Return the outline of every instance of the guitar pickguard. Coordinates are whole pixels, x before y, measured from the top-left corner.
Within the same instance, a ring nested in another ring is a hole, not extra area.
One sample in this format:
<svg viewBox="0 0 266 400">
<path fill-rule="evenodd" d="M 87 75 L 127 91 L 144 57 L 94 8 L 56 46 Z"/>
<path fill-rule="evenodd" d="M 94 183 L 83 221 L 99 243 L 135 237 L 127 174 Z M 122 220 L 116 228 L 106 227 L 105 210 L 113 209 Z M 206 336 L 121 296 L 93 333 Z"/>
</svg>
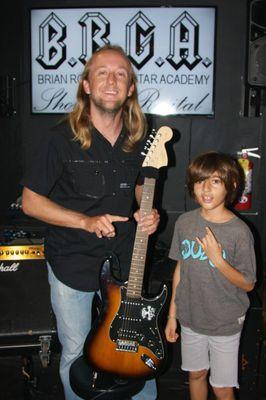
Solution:
<svg viewBox="0 0 266 400">
<path fill-rule="evenodd" d="M 164 358 L 164 347 L 161 335 L 158 326 L 158 316 L 166 299 L 166 289 L 160 295 L 152 299 L 147 299 L 142 297 L 137 299 L 133 298 L 128 298 L 126 295 L 126 287 L 120 287 L 121 293 L 121 303 L 117 314 L 110 327 L 110 337 L 113 342 L 116 343 L 116 350 L 118 351 L 137 352 L 140 345 L 148 348 L 152 351 L 156 358 L 160 360 Z"/>
</svg>

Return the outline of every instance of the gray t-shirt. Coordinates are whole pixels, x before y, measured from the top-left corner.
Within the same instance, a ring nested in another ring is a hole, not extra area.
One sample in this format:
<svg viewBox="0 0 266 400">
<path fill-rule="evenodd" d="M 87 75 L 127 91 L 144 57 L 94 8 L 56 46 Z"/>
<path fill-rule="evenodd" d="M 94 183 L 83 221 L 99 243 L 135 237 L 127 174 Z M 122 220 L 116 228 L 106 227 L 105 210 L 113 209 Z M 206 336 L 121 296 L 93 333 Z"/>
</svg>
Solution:
<svg viewBox="0 0 266 400">
<path fill-rule="evenodd" d="M 180 281 L 176 291 L 177 317 L 181 324 L 199 333 L 216 336 L 232 335 L 242 330 L 244 316 L 249 305 L 248 297 L 245 291 L 235 286 L 209 261 L 202 248 L 196 241 L 196 235 L 200 238 L 206 235 L 206 225 L 210 228 L 218 241 L 222 246 L 223 256 L 229 263 L 233 267 L 242 273 L 248 282 L 256 282 L 256 265 L 253 242 L 253 237 L 248 227 L 240 218 L 236 217 L 226 223 L 213 223 L 203 219 L 200 213 L 200 209 L 195 209 L 180 216 L 176 222 L 169 257 L 175 260 L 179 260 L 181 265 L 180 274 Z"/>
</svg>

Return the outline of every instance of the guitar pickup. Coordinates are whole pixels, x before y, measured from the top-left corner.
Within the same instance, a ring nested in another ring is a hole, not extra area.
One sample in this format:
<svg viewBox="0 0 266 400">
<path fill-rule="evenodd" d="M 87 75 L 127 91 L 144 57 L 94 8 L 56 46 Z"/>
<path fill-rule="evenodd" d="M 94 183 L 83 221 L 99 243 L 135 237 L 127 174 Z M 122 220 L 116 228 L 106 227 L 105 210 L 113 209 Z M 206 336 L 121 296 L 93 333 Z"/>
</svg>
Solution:
<svg viewBox="0 0 266 400">
<path fill-rule="evenodd" d="M 133 352 L 137 352 L 138 350 L 138 343 L 135 341 L 124 340 L 118 339 L 116 342 L 117 345 L 116 350 L 118 351 Z"/>
</svg>

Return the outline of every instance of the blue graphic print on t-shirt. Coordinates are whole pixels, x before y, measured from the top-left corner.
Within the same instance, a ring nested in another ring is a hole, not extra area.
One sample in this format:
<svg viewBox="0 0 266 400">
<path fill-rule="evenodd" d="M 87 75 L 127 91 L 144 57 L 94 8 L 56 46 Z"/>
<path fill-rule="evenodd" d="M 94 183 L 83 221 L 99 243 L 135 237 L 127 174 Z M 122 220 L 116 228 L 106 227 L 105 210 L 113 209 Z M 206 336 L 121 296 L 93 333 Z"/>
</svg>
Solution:
<svg viewBox="0 0 266 400">
<path fill-rule="evenodd" d="M 187 239 L 186 239 L 182 241 L 182 248 L 181 253 L 184 260 L 185 260 L 189 258 L 197 259 L 200 261 L 204 261 L 208 259 L 207 255 L 205 253 L 202 248 L 202 246 L 197 243 L 197 242 L 193 240 L 191 241 Z M 226 254 L 224 250 L 223 249 L 222 254 L 223 258 L 226 259 Z M 210 266 L 214 268 L 215 268 L 214 264 L 209 260 L 208 261 Z"/>
</svg>

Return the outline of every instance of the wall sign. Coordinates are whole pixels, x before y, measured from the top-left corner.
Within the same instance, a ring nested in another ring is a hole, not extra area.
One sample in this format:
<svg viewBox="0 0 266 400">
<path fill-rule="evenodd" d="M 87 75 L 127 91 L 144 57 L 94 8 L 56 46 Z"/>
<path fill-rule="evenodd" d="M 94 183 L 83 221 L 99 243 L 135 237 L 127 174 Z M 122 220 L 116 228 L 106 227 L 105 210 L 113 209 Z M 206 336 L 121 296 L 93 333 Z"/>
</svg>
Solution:
<svg viewBox="0 0 266 400">
<path fill-rule="evenodd" d="M 31 10 L 31 21 L 32 113 L 65 113 L 71 110 L 75 101 L 77 86 L 80 74 L 86 61 L 96 49 L 108 43 L 121 45 L 131 60 L 138 78 L 138 87 L 140 104 L 145 113 L 165 115 L 173 114 L 194 115 L 214 115 L 213 97 L 214 79 L 215 7 L 198 7 L 176 8 L 154 7 L 152 8 L 113 8 L 35 9 Z"/>
</svg>

